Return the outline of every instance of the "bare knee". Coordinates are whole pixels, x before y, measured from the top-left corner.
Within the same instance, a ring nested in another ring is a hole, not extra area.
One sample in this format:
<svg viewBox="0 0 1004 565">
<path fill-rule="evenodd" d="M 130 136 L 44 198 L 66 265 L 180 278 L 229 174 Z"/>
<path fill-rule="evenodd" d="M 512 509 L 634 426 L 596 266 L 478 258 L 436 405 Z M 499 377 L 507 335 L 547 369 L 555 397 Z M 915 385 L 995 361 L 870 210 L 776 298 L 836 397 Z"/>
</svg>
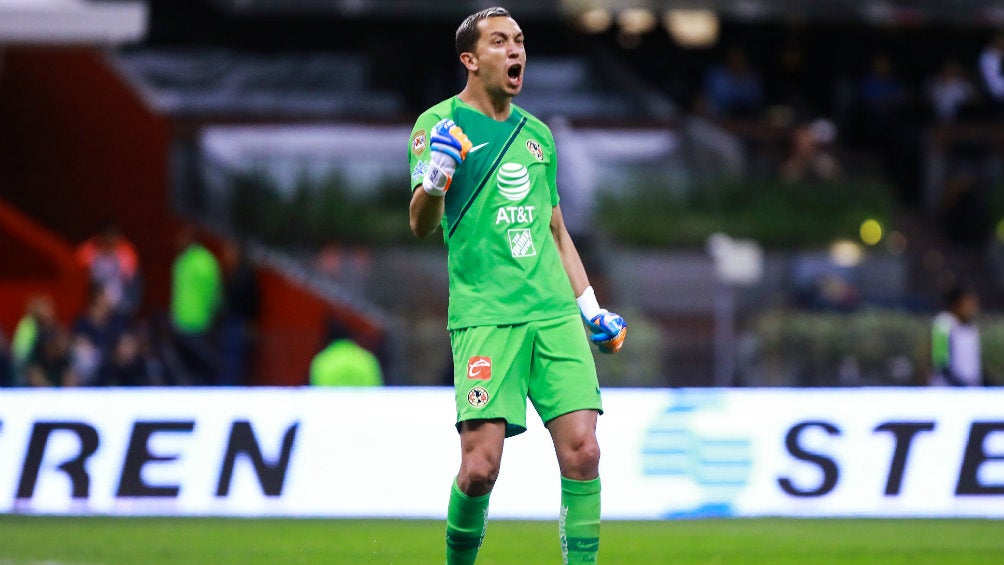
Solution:
<svg viewBox="0 0 1004 565">
<path fill-rule="evenodd" d="M 500 460 L 488 454 L 482 452 L 464 453 L 462 460 L 460 470 L 457 477 L 457 484 L 461 491 L 470 496 L 479 496 L 489 493 L 493 488 L 499 474 L 500 466 Z"/>
<path fill-rule="evenodd" d="M 498 477 L 505 435 L 505 420 L 486 420 L 466 421 L 461 424 L 461 464 L 457 479 L 457 484 L 461 491 L 470 496 L 480 496 L 491 492 Z"/>
<path fill-rule="evenodd" d="M 567 478 L 578 480 L 591 480 L 598 476 L 600 453 L 600 449 L 595 435 L 589 434 L 578 437 L 557 449 L 561 474 Z"/>
</svg>

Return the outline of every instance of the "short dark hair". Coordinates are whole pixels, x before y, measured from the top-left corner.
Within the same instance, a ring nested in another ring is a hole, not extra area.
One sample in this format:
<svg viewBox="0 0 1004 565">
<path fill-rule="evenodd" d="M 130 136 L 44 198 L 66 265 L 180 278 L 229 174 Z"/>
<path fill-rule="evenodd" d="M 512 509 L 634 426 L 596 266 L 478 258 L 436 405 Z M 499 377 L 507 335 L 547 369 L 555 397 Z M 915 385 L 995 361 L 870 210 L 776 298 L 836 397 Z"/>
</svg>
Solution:
<svg viewBox="0 0 1004 565">
<path fill-rule="evenodd" d="M 493 17 L 511 17 L 510 12 L 504 8 L 496 6 L 487 8 L 472 14 L 465 18 L 456 31 L 455 41 L 456 51 L 458 56 L 465 52 L 473 52 L 476 44 L 479 39 L 480 33 L 477 27 L 479 22 L 485 19 Z"/>
<path fill-rule="evenodd" d="M 951 309 L 958 305 L 961 300 L 966 297 L 973 297 L 977 296 L 976 290 L 969 282 L 957 282 L 947 289 L 943 295 L 943 300 L 946 307 Z"/>
</svg>

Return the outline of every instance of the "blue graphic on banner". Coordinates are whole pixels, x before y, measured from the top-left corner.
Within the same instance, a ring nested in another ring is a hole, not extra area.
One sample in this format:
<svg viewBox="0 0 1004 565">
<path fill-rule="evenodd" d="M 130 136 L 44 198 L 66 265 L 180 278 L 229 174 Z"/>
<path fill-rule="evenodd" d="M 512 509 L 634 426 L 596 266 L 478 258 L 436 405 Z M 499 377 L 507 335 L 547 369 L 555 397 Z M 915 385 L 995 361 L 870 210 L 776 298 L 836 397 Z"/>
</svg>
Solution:
<svg viewBox="0 0 1004 565">
<path fill-rule="evenodd" d="M 697 417 L 721 411 L 722 395 L 716 392 L 684 391 L 673 395 L 671 404 L 655 421 L 647 432 L 642 449 L 643 473 L 651 477 L 672 477 L 689 479 L 701 492 L 701 502 L 697 507 L 667 512 L 664 516 L 668 518 L 684 518 L 730 516 L 734 514 L 732 502 L 747 484 L 752 470 L 752 455 L 751 440 L 741 437 L 709 436 L 694 429 L 693 421 Z"/>
</svg>

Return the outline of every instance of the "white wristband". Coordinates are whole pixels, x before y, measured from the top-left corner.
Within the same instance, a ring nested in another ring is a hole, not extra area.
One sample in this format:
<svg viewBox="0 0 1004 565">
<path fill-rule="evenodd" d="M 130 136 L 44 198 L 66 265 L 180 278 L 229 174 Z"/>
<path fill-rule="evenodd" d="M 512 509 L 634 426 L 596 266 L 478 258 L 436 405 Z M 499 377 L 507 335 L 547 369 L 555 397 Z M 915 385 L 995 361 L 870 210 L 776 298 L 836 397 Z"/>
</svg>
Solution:
<svg viewBox="0 0 1004 565">
<path fill-rule="evenodd" d="M 451 180 L 450 176 L 434 161 L 429 161 L 427 170 L 423 180 L 422 188 L 431 196 L 440 197 L 444 196 Z"/>
<path fill-rule="evenodd" d="M 581 313 L 586 320 L 591 320 L 604 311 L 602 310 L 598 304 L 593 288 L 589 285 L 576 300 L 578 304 Z"/>
<path fill-rule="evenodd" d="M 445 153 L 438 151 L 433 151 L 425 174 L 423 180 L 423 189 L 432 196 L 440 197 L 444 196 L 450 185 L 452 177 L 456 170 L 457 165 L 453 157 Z"/>
</svg>

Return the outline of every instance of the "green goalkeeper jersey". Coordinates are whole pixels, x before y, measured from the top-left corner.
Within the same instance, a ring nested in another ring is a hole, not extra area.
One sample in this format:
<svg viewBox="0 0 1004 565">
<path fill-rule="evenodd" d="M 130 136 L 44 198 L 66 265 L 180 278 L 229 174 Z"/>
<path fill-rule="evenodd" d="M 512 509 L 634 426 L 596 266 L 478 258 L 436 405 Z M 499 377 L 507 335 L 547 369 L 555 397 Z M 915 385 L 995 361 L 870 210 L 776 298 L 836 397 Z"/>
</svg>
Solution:
<svg viewBox="0 0 1004 565">
<path fill-rule="evenodd" d="M 420 186 L 430 159 L 429 134 L 442 118 L 452 118 L 470 139 L 472 146 L 465 160 L 457 169 L 445 198 L 445 210 L 442 225 L 448 253 L 450 292 L 448 328 L 452 330 L 472 326 L 516 324 L 549 319 L 578 313 L 573 291 L 550 230 L 552 211 L 559 201 L 556 186 L 556 156 L 553 137 L 548 127 L 538 119 L 513 104 L 510 117 L 502 122 L 492 119 L 455 96 L 434 106 L 419 116 L 412 133 L 409 155 L 412 187 Z"/>
</svg>

